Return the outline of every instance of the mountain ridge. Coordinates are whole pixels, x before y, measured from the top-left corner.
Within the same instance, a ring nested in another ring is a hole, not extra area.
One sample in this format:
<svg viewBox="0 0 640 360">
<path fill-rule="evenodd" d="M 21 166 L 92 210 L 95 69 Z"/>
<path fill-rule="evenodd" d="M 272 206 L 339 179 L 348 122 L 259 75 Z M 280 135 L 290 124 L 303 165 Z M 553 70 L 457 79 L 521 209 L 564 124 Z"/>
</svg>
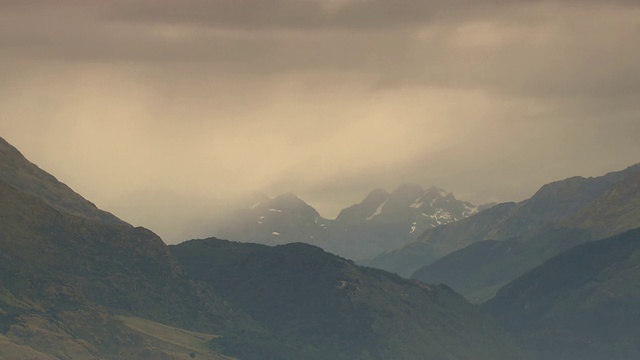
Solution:
<svg viewBox="0 0 640 360">
<path fill-rule="evenodd" d="M 66 185 L 57 180 L 54 176 L 46 172 L 25 158 L 19 150 L 0 137 L 0 179 L 23 192 L 37 196 L 55 208 L 73 214 L 117 224 L 128 224 L 112 214 L 99 209 L 95 205 L 78 194 Z"/>
<path fill-rule="evenodd" d="M 588 178 L 580 177 L 573 177 L 543 185 L 531 198 L 518 203 L 508 203 L 500 204 L 492 208 L 496 214 L 485 211 L 457 222 L 433 229 L 426 230 L 415 242 L 382 254 L 371 261 L 368 265 L 399 273 L 405 276 L 409 276 L 422 267 L 426 266 L 450 253 L 461 249 L 475 242 L 486 240 L 496 240 L 501 241 L 530 235 L 546 227 L 551 227 L 569 220 L 627 177 L 640 171 L 640 163 L 619 171 L 611 172 L 601 176 Z M 486 226 L 476 226 L 479 222 Z"/>
<path fill-rule="evenodd" d="M 276 245 L 300 241 L 319 246 L 330 252 L 359 261 L 372 257 L 382 251 L 410 241 L 425 229 L 465 218 L 479 211 L 479 207 L 467 202 L 457 200 L 454 195 L 436 187 L 425 189 L 415 184 L 403 184 L 390 193 L 382 189 L 374 189 L 361 202 L 341 210 L 335 219 L 324 219 L 315 209 L 293 194 L 285 194 L 272 198 L 266 197 L 261 199 L 248 208 L 235 214 L 227 227 L 216 231 L 219 237 L 242 241 Z"/>
<path fill-rule="evenodd" d="M 609 238 L 579 245 L 550 259 L 502 288 L 497 296 L 482 306 L 491 313 L 512 333 L 518 338 L 521 344 L 537 353 L 537 358 L 546 360 L 601 359 L 623 360 L 637 358 L 640 354 L 636 340 L 640 335 L 638 325 L 640 321 L 640 284 L 637 280 L 640 276 L 640 229 L 634 229 Z"/>
</svg>

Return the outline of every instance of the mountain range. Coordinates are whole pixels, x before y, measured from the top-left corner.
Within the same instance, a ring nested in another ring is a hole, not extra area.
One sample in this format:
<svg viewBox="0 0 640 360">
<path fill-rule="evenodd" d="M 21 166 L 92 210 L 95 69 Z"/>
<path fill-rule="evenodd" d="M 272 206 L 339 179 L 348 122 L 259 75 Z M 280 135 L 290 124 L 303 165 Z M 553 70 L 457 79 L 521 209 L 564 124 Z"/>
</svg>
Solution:
<svg viewBox="0 0 640 360">
<path fill-rule="evenodd" d="M 261 359 L 438 359 L 626 360 L 640 358 L 640 221 L 640 164 L 596 178 L 572 178 L 543 186 L 532 198 L 519 203 L 504 203 L 440 226 L 427 226 L 419 240 L 394 253 L 412 255 L 405 258 L 429 262 L 408 279 L 380 269 L 363 267 L 313 245 L 297 242 L 272 246 L 207 238 L 168 246 L 150 230 L 135 227 L 102 210 L 24 158 L 20 152 L 0 138 L 0 359 Z M 406 185 L 390 194 L 376 190 L 362 203 L 345 210 L 331 223 L 370 224 L 399 213 L 405 227 L 414 208 L 428 215 L 423 205 L 454 198 L 435 190 Z M 298 204 L 314 226 L 323 224 L 317 212 L 291 194 L 272 199 L 265 198 L 252 209 L 295 217 L 295 212 L 285 212 L 288 203 Z M 472 305 L 465 297 L 482 304 Z"/>
<path fill-rule="evenodd" d="M 209 239 L 192 241 L 171 248 L 150 230 L 132 226 L 101 210 L 28 161 L 12 146 L 1 139 L 0 211 L 0 358 L 15 359 L 302 359 L 506 359 L 523 358 L 524 354 L 493 319 L 446 286 L 436 286 L 402 278 L 384 271 L 365 268 L 313 246 L 298 243 L 273 247 Z"/>
<path fill-rule="evenodd" d="M 456 199 L 454 195 L 436 187 L 426 189 L 414 184 L 406 184 L 389 193 L 381 189 L 373 190 L 362 202 L 341 210 L 336 219 L 324 219 L 316 210 L 295 195 L 289 193 L 272 198 L 264 196 L 256 200 L 253 205 L 234 214 L 224 228 L 219 229 L 215 232 L 220 237 L 239 241 L 275 245 L 297 242 L 303 242 L 318 246 L 332 253 L 360 262 L 370 259 L 384 251 L 396 248 L 413 241 L 425 230 L 466 218 L 491 206 L 478 206 Z"/>
<path fill-rule="evenodd" d="M 492 297 L 500 287 L 561 252 L 580 244 L 614 235 L 640 226 L 639 204 L 640 164 L 595 178 L 575 177 L 545 185 L 532 198 L 519 203 L 503 203 L 467 219 L 425 231 L 416 242 L 378 256 L 368 265 L 381 268 L 427 282 L 445 283 L 460 292 L 473 302 L 482 302 Z"/>
</svg>

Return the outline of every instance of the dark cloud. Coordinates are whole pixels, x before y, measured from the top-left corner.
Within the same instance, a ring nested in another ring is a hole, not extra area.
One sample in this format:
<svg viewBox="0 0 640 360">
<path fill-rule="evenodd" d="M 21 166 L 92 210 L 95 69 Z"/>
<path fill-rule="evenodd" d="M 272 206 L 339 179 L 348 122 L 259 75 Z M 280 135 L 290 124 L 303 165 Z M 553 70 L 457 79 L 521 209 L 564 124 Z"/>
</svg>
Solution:
<svg viewBox="0 0 640 360">
<path fill-rule="evenodd" d="M 578 0 L 551 1 L 529 0 L 492 0 L 488 1 L 458 0 L 443 1 L 427 0 L 399 0 L 395 1 L 379 0 L 230 0 L 187 0 L 177 3 L 171 0 L 157 1 L 142 0 L 134 2 L 113 2 L 106 10 L 109 17 L 115 19 L 156 23 L 192 23 L 219 28 L 247 29 L 251 30 L 286 29 L 308 30 L 315 29 L 336 29 L 369 30 L 391 28 L 402 28 L 442 22 L 467 20 L 477 18 L 492 18 L 506 7 L 516 7 L 522 5 L 553 4 L 565 4 L 585 6 L 601 6 L 602 2 L 594 0 L 590 1 Z M 631 0 L 607 1 L 608 6 L 638 7 L 638 2 Z"/>
</svg>

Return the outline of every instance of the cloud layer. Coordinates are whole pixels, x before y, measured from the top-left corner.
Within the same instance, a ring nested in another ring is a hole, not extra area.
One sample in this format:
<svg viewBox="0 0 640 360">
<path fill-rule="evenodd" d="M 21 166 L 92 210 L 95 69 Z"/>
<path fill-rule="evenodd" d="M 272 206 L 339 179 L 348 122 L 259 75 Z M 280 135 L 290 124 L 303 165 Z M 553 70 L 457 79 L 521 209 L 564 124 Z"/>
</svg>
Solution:
<svg viewBox="0 0 640 360">
<path fill-rule="evenodd" d="M 360 199 L 374 187 L 392 188 L 407 181 L 440 186 L 474 202 L 518 200 L 529 196 L 543 183 L 574 175 L 592 176 L 640 162 L 640 7 L 636 1 L 463 1 L 301 0 L 207 1 L 199 0 L 29 1 L 0 1 L 0 135 L 19 147 L 26 155 L 99 205 L 131 222 L 149 227 L 173 242 L 196 236 L 214 235 L 215 225 L 244 195 L 261 190 L 271 194 L 296 192 L 328 216 Z"/>
</svg>

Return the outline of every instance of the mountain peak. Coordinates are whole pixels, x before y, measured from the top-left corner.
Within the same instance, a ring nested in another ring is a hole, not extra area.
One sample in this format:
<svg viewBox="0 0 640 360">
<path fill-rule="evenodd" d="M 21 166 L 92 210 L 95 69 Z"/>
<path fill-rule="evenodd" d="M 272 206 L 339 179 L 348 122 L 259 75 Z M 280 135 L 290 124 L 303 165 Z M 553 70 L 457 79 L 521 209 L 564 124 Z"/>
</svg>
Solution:
<svg viewBox="0 0 640 360">
<path fill-rule="evenodd" d="M 25 158 L 16 148 L 0 137 L 0 179 L 20 191 L 38 198 L 42 200 L 50 206 L 56 209 L 70 214 L 121 225 L 127 224 L 113 215 L 100 209 L 54 177 Z"/>
<path fill-rule="evenodd" d="M 413 196 L 417 197 L 423 194 L 425 191 L 420 185 L 411 183 L 407 183 L 401 185 L 395 190 L 391 193 L 391 196 L 397 197 L 398 196 L 409 196 L 409 197 Z"/>
</svg>

